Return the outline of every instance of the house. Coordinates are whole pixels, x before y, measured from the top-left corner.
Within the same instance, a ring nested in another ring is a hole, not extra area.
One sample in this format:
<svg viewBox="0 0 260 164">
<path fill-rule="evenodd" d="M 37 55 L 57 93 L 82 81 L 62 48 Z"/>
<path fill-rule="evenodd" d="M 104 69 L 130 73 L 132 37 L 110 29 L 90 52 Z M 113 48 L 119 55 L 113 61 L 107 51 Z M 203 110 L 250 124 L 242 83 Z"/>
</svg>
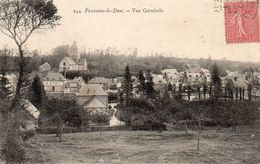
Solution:
<svg viewBox="0 0 260 164">
<path fill-rule="evenodd" d="M 161 71 L 163 74 L 164 80 L 165 78 L 167 82 L 171 84 L 174 88 L 177 88 L 178 87 L 180 82 L 182 81 L 182 77 L 181 74 L 176 70 L 178 69 L 165 69 Z"/>
<path fill-rule="evenodd" d="M 185 65 L 186 69 L 183 74 L 182 76 L 183 80 L 181 80 L 185 83 L 190 85 L 201 84 L 205 82 L 210 82 L 211 80 L 211 74 L 209 70 L 207 69 L 202 68 L 200 65 L 192 64 L 194 65 Z"/>
<path fill-rule="evenodd" d="M 108 95 L 104 90 L 99 84 L 84 84 L 76 95 L 78 104 L 83 106 L 83 108 L 90 112 L 106 112 L 108 107 Z"/>
<path fill-rule="evenodd" d="M 28 100 L 24 99 L 21 99 L 20 102 L 23 107 L 36 119 L 38 119 L 40 114 L 39 110 Z"/>
<path fill-rule="evenodd" d="M 86 102 L 83 106 L 83 108 L 88 110 L 89 111 L 91 115 L 93 115 L 101 113 L 106 113 L 106 105 L 104 104 L 99 100 L 95 98 L 91 98 L 90 100 Z"/>
<path fill-rule="evenodd" d="M 210 70 L 202 68 L 201 67 L 201 72 L 202 76 L 206 79 L 207 82 L 210 82 L 211 80 L 211 74 Z"/>
<path fill-rule="evenodd" d="M 22 126 L 21 129 L 22 130 L 35 130 L 38 126 L 38 121 L 40 113 L 38 109 L 29 101 L 25 99 L 21 99 L 20 102 L 20 103 L 23 108 L 18 112 L 21 117 L 22 117 L 24 121 Z"/>
<path fill-rule="evenodd" d="M 180 76 L 178 71 L 176 70 L 178 69 L 165 69 L 161 71 L 162 73 L 165 77 L 165 78 L 169 79 L 173 79 L 172 80 L 177 82 L 178 81 Z"/>
<path fill-rule="evenodd" d="M 79 83 L 77 80 L 73 79 L 74 80 L 66 80 L 65 83 L 64 93 L 72 94 L 76 94 L 78 92 L 79 88 L 80 88 Z"/>
<path fill-rule="evenodd" d="M 48 72 L 46 76 L 43 79 L 43 83 L 46 94 L 48 98 L 62 98 L 64 94 L 65 88 L 65 82 L 66 80 L 64 76 L 60 73 L 52 72 Z"/>
<path fill-rule="evenodd" d="M 154 87 L 155 90 L 160 91 L 164 90 L 168 88 L 168 83 L 163 77 L 163 75 L 160 75 L 152 74 Z"/>
<path fill-rule="evenodd" d="M 231 93 L 229 93 L 233 96 L 231 97 L 239 98 L 237 97 L 241 98 L 240 97 L 244 98 L 248 98 L 248 92 L 247 94 L 248 90 L 247 92 L 249 85 L 249 81 L 246 80 L 242 78 L 234 77 L 227 77 L 225 89 L 226 92 L 229 92 L 230 89 Z"/>
<path fill-rule="evenodd" d="M 260 102 L 260 92 L 259 88 L 254 88 L 252 91 L 252 99 L 257 102 Z"/>
<path fill-rule="evenodd" d="M 115 83 L 116 81 L 117 88 L 121 88 L 124 82 L 124 77 L 118 77 L 116 78 L 115 79 Z"/>
<path fill-rule="evenodd" d="M 61 61 L 59 65 L 59 72 L 68 71 L 86 71 L 88 70 L 87 66 L 87 62 L 86 59 L 81 58 L 79 59 L 78 60 L 72 57 L 64 57 Z"/>
<path fill-rule="evenodd" d="M 86 59 L 81 57 L 78 50 L 76 42 L 74 42 L 70 48 L 69 51 L 69 55 L 68 57 L 64 57 L 61 61 L 59 65 L 59 72 L 70 71 L 86 71 L 88 70 L 87 63 Z"/>
<path fill-rule="evenodd" d="M 42 72 L 46 72 L 51 70 L 51 68 L 50 64 L 46 62 L 47 63 L 42 64 L 44 65 L 39 66 L 39 71 Z"/>
<path fill-rule="evenodd" d="M 47 94 L 50 93 L 63 93 L 65 89 L 65 82 L 66 80 L 64 76 L 60 73 L 52 72 L 48 72 L 48 74 L 43 78 L 43 82 L 45 91 Z"/>
<path fill-rule="evenodd" d="M 89 83 L 87 84 L 99 84 L 104 90 L 108 90 L 109 89 L 111 85 L 116 85 L 116 81 L 115 81 L 112 79 L 110 79 L 102 77 L 95 77 L 87 82 Z"/>
</svg>

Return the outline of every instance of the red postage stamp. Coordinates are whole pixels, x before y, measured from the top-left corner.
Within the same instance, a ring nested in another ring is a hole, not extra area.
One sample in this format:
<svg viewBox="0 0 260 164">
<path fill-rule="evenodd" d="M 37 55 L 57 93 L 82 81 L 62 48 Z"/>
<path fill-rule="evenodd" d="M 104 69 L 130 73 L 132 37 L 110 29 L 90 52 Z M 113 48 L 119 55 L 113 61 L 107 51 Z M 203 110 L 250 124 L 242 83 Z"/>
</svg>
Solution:
<svg viewBox="0 0 260 164">
<path fill-rule="evenodd" d="M 234 43 L 253 42 L 258 42 L 260 41 L 259 32 L 259 25 L 258 8 L 258 4 L 255 0 L 255 2 L 250 1 L 248 2 L 225 2 L 224 6 L 225 16 L 225 22 L 226 38 L 226 42 L 229 43 Z"/>
</svg>

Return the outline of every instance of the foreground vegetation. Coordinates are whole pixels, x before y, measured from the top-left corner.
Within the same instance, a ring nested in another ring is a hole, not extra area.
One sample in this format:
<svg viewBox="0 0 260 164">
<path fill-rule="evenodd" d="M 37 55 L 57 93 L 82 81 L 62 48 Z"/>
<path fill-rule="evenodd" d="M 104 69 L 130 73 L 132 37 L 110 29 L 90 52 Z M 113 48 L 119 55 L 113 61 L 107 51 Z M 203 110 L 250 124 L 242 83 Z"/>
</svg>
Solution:
<svg viewBox="0 0 260 164">
<path fill-rule="evenodd" d="M 197 135 L 192 132 L 186 134 L 183 132 L 175 132 L 171 131 L 159 133 L 160 132 L 136 131 L 120 131 L 65 134 L 62 144 L 56 141 L 59 140 L 52 135 L 39 135 L 28 143 L 28 148 L 29 160 L 33 163 L 41 163 L 45 162 L 50 163 L 130 163 L 228 163 L 258 163 L 260 160 L 260 131 L 252 128 L 248 130 L 248 127 L 239 127 L 235 133 L 230 133 L 230 129 L 212 130 L 208 129 L 202 132 L 201 146 L 201 150 L 197 151 L 196 147 L 197 141 Z M 255 137 L 250 136 L 255 133 Z"/>
</svg>

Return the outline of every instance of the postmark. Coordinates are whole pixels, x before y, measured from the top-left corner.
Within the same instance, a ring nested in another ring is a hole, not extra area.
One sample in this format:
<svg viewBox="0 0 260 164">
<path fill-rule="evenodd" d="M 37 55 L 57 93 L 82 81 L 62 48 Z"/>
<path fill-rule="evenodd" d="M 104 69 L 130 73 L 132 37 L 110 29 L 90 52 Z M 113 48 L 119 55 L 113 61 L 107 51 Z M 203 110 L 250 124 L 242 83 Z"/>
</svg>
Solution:
<svg viewBox="0 0 260 164">
<path fill-rule="evenodd" d="M 258 2 L 256 1 L 248 1 L 246 2 L 225 2 L 224 4 L 225 26 L 226 39 L 226 43 L 237 43 L 254 42 L 258 42 L 260 41 L 259 32 L 259 27 L 258 6 Z"/>
</svg>

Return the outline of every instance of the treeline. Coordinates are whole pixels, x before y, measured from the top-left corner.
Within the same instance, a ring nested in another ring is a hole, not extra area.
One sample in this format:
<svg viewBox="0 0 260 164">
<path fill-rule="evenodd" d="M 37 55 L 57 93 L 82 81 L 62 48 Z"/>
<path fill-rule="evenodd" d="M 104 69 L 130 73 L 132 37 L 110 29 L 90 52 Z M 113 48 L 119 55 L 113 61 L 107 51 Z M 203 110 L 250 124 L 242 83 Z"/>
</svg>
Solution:
<svg viewBox="0 0 260 164">
<path fill-rule="evenodd" d="M 244 72 L 250 70 L 257 72 L 260 64 L 256 62 L 246 62 L 230 61 L 225 59 L 221 60 L 214 60 L 209 57 L 208 59 L 193 59 L 187 58 L 167 57 L 160 54 L 147 54 L 147 56 L 139 57 L 137 56 L 138 52 L 134 51 L 133 53 L 127 54 L 122 54 L 117 51 L 113 51 L 103 50 L 100 49 L 93 52 L 81 52 L 81 56 L 87 59 L 89 71 L 94 75 L 108 77 L 123 76 L 125 67 L 127 65 L 131 66 L 131 71 L 133 75 L 138 75 L 139 70 L 150 70 L 155 73 L 159 73 L 163 69 L 170 68 L 174 68 L 179 71 L 183 71 L 186 64 L 200 64 L 203 68 L 210 69 L 214 62 L 220 67 L 221 75 L 225 75 L 225 70 Z M 31 52 L 26 56 L 30 56 L 31 61 L 34 67 L 33 70 L 38 70 L 38 66 L 48 62 L 52 68 L 57 70 L 60 62 L 65 56 L 69 56 L 69 45 L 62 45 L 64 46 L 59 46 L 53 49 L 51 53 L 47 55 L 36 51 Z M 8 67 L 10 71 L 18 71 L 18 66 L 19 58 L 14 56 L 10 56 L 9 59 L 11 62 Z M 1 55 L 0 58 L 1 61 Z"/>
</svg>

